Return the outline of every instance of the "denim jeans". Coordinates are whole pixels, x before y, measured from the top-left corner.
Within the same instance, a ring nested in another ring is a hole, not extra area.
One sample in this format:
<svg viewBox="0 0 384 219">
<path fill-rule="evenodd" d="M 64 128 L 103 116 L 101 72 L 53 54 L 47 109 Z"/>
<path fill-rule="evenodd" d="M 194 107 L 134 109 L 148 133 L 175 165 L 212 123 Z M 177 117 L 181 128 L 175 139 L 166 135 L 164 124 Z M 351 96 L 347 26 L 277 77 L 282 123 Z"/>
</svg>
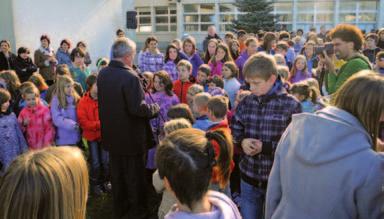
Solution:
<svg viewBox="0 0 384 219">
<path fill-rule="evenodd" d="M 241 181 L 241 203 L 240 201 L 241 213 L 244 219 L 262 219 L 263 217 L 265 198 L 265 191 L 261 189 L 247 183 L 242 180 Z"/>
<path fill-rule="evenodd" d="M 103 149 L 102 148 L 100 142 L 94 141 L 88 141 L 89 152 L 90 160 L 90 173 L 91 183 L 94 185 L 100 184 L 106 181 L 109 175 L 109 157 L 108 152 Z"/>
</svg>

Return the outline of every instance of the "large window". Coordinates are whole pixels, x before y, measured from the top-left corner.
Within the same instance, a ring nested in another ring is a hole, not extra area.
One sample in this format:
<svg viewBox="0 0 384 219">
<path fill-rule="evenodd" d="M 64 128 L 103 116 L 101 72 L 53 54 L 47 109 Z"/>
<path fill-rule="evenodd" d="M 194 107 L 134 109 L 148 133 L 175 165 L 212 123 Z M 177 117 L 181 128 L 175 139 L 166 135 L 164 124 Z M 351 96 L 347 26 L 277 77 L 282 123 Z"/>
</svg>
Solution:
<svg viewBox="0 0 384 219">
<path fill-rule="evenodd" d="M 284 25 L 291 24 L 293 20 L 292 13 L 292 9 L 293 5 L 292 2 L 276 2 L 274 5 L 274 12 L 277 17 L 276 18 L 278 23 Z"/>
<path fill-rule="evenodd" d="M 155 31 L 160 32 L 167 32 L 176 31 L 177 20 L 176 15 L 176 8 L 174 7 L 170 7 L 164 6 L 166 7 L 155 7 Z"/>
<path fill-rule="evenodd" d="M 149 7 L 143 7 L 141 8 L 136 8 L 137 12 L 137 15 L 138 27 L 136 31 L 139 32 L 152 32 L 151 17 L 151 8 Z"/>
<path fill-rule="evenodd" d="M 192 32 L 207 31 L 208 26 L 213 25 L 215 22 L 215 4 L 185 4 L 184 7 L 184 19 L 185 31 L 188 32 Z"/>
<path fill-rule="evenodd" d="M 148 7 L 142 7 L 136 8 L 138 14 L 137 17 L 138 23 L 138 27 L 137 32 L 176 32 L 177 20 L 176 7 L 172 6 L 168 7 L 167 5 L 162 7 L 156 7 L 152 8 Z M 152 26 L 152 18 L 153 20 L 154 26 Z M 152 15 L 152 9 L 154 13 Z"/>
<path fill-rule="evenodd" d="M 369 31 L 377 26 L 376 25 L 378 1 L 368 0 L 364 1 L 340 1 L 339 16 L 339 21 L 349 23 L 355 24 L 359 26 L 359 28 Z"/>
</svg>

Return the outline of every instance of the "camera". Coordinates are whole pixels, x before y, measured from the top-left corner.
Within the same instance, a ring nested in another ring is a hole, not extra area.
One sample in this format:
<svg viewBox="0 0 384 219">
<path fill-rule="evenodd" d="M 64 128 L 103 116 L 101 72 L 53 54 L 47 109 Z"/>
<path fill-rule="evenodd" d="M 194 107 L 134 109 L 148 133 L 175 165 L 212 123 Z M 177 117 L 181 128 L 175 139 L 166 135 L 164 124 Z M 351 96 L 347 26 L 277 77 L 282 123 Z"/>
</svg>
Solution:
<svg viewBox="0 0 384 219">
<path fill-rule="evenodd" d="M 324 50 L 325 52 L 326 50 L 327 55 L 331 55 L 334 54 L 334 49 L 333 44 L 328 42 L 329 43 L 325 43 L 324 46 L 316 46 L 315 49 L 315 54 L 318 55 L 322 55 Z"/>
</svg>

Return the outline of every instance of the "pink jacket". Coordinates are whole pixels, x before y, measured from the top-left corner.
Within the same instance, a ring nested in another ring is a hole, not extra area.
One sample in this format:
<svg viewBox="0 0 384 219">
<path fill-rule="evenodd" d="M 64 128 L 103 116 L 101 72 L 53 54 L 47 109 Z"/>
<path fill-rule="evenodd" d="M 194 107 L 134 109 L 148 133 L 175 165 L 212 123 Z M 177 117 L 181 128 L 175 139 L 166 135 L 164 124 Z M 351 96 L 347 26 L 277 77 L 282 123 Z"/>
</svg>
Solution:
<svg viewBox="0 0 384 219">
<path fill-rule="evenodd" d="M 20 125 L 28 144 L 29 148 L 33 150 L 40 149 L 52 145 L 54 141 L 55 137 L 55 130 L 53 126 L 52 120 L 49 108 L 40 103 L 33 108 L 29 107 L 25 107 L 19 114 L 18 121 Z M 28 120 L 28 125 L 23 125 L 23 121 Z"/>
<path fill-rule="evenodd" d="M 216 65 L 211 62 L 209 62 L 209 65 L 211 69 L 211 76 L 216 76 L 214 75 L 222 76 L 222 68 L 224 64 L 222 61 L 218 61 L 217 63 L 216 61 Z"/>
</svg>

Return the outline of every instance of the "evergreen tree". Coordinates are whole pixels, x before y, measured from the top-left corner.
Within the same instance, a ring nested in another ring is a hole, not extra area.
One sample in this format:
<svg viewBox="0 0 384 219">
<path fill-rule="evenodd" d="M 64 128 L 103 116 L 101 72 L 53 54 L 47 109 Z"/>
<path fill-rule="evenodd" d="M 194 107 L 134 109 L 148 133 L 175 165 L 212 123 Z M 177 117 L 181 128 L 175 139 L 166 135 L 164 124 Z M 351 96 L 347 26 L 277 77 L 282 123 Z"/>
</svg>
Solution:
<svg viewBox="0 0 384 219">
<path fill-rule="evenodd" d="M 276 16 L 272 14 L 273 8 L 273 2 L 266 0 L 236 0 L 235 6 L 237 6 L 239 11 L 245 13 L 245 14 L 238 15 L 238 20 L 233 21 L 233 27 L 236 29 L 242 29 L 246 31 L 255 33 L 259 31 L 259 30 L 272 31 L 275 29 L 276 21 Z"/>
</svg>

